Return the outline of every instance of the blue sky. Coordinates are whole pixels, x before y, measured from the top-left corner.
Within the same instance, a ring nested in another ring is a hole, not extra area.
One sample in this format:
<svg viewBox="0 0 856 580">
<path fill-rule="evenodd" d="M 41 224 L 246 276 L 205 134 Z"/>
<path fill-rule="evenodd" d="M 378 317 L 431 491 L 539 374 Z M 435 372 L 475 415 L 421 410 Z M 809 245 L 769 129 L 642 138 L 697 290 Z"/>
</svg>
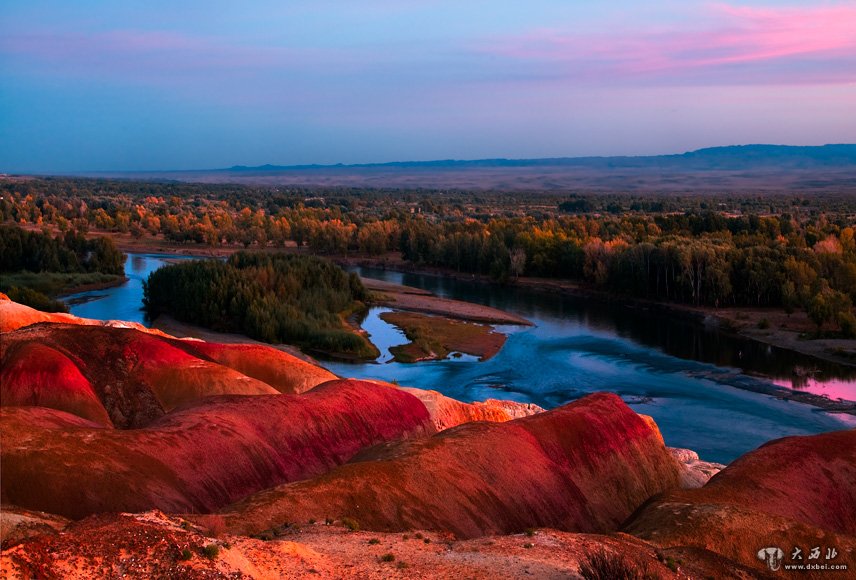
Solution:
<svg viewBox="0 0 856 580">
<path fill-rule="evenodd" d="M 818 144 L 856 140 L 856 2 L 581 2 L 530 0 L 526 2 L 417 0 L 349 2 L 87 1 L 66 2 L 5 0 L 0 10 L 0 171 L 18 172 L 211 168 L 242 164 L 344 163 L 443 158 L 526 157 L 671 153 L 712 145 L 747 143 Z"/>
</svg>

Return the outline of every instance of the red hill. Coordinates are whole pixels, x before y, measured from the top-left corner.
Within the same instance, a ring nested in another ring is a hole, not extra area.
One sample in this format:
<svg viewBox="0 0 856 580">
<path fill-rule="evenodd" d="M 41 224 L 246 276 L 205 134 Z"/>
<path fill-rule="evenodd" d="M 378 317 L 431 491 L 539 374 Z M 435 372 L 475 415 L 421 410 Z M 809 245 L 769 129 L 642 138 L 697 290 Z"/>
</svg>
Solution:
<svg viewBox="0 0 856 580">
<path fill-rule="evenodd" d="M 434 432 L 427 410 L 416 398 L 400 390 L 358 381 L 333 381 L 302 395 L 210 398 L 170 414 L 140 430 L 107 429 L 60 411 L 33 407 L 7 407 L 0 410 L 3 476 L 0 485 L 3 502 L 75 518 L 103 511 L 140 511 L 153 508 L 176 512 L 203 512 L 216 509 L 262 489 L 324 473 L 367 447 L 380 442 Z"/>
<path fill-rule="evenodd" d="M 764 568 L 766 564 L 757 559 L 757 551 L 770 545 L 790 552 L 796 546 L 802 546 L 805 555 L 813 546 L 834 547 L 840 555 L 840 562 L 851 562 L 856 552 L 856 429 L 802 437 L 788 437 L 771 442 L 739 458 L 701 488 L 692 490 L 675 490 L 652 502 L 638 513 L 626 528 L 628 532 L 667 547 L 689 547 L 710 549 L 734 560 Z"/>
<path fill-rule="evenodd" d="M 253 533 L 296 520 L 351 517 L 366 529 L 385 531 L 424 529 L 450 531 L 461 537 L 518 532 L 527 528 L 543 526 L 564 530 L 593 532 L 613 530 L 650 496 L 678 485 L 678 468 L 657 432 L 613 394 L 595 394 L 555 410 L 505 423 L 470 423 L 442 432 L 428 439 L 389 444 L 369 451 L 326 475 L 261 492 L 226 510 L 230 528 L 236 531 Z"/>
</svg>

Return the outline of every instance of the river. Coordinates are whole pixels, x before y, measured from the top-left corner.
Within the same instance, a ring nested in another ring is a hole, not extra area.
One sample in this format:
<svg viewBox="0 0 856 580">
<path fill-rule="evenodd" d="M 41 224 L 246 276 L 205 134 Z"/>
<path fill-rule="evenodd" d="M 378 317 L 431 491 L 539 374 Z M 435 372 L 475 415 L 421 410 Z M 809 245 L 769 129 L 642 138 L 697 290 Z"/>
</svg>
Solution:
<svg viewBox="0 0 856 580">
<path fill-rule="evenodd" d="M 340 376 L 394 380 L 403 385 L 436 390 L 463 401 L 504 398 L 552 408 L 591 392 L 606 390 L 617 393 L 637 411 L 655 417 L 668 445 L 692 448 L 709 461 L 727 462 L 771 439 L 789 435 L 817 433 L 856 425 L 853 416 L 828 414 L 814 407 L 740 389 L 739 385 L 779 385 L 804 388 L 836 398 L 856 399 L 856 369 L 821 361 L 751 341 L 733 337 L 688 321 L 646 311 L 517 288 L 508 288 L 425 275 L 358 268 L 361 275 L 430 290 L 438 295 L 485 304 L 525 317 L 536 324 L 532 327 L 500 327 L 510 335 L 503 349 L 490 360 L 481 362 L 470 356 L 412 364 L 389 362 L 388 347 L 402 342 L 402 333 L 376 316 L 381 311 L 373 308 L 364 324 L 383 353 L 379 362 L 362 364 L 327 362 L 323 365 Z M 150 272 L 170 261 L 188 257 L 130 254 L 125 267 L 129 282 L 117 287 L 69 296 L 72 314 L 99 319 L 119 319 L 146 323 L 141 307 L 142 282 Z M 808 382 L 793 373 L 796 367 L 815 369 L 814 378 Z"/>
</svg>

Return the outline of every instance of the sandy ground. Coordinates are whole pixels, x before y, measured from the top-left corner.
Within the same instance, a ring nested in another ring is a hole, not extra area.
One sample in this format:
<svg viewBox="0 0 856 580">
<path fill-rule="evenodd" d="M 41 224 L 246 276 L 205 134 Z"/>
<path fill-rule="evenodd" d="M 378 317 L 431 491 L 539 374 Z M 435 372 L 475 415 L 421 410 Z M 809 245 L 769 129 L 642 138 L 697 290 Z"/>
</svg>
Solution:
<svg viewBox="0 0 856 580">
<path fill-rule="evenodd" d="M 698 309 L 700 311 L 713 316 L 724 322 L 742 336 L 768 344 L 838 363 L 856 366 L 856 340 L 836 338 L 809 338 L 817 332 L 817 326 L 810 320 L 805 312 L 799 311 L 789 315 L 781 309 L 726 308 L 728 309 Z"/>
<path fill-rule="evenodd" d="M 31 542 L 5 548 L 0 559 L 0 573 L 5 578 L 58 577 L 81 580 L 95 577 L 248 578 L 265 579 L 302 578 L 356 578 L 360 579 L 415 578 L 437 579 L 460 578 L 493 580 L 517 578 L 561 579 L 578 578 L 580 562 L 600 551 L 622 559 L 638 572 L 655 578 L 758 577 L 748 570 L 709 553 L 686 553 L 681 549 L 658 550 L 654 545 L 622 533 L 603 535 L 570 533 L 547 529 L 531 530 L 526 533 L 459 541 L 447 534 L 414 531 L 406 534 L 351 531 L 337 523 L 296 524 L 261 539 L 219 534 L 178 517 L 155 512 L 98 516 L 73 525 L 62 535 L 46 535 Z M 217 546 L 215 555 L 206 558 L 203 548 Z"/>
<path fill-rule="evenodd" d="M 524 318 L 492 307 L 456 300 L 438 297 L 426 291 L 414 288 L 366 278 L 362 278 L 363 284 L 376 294 L 375 302 L 395 309 L 430 314 L 463 320 L 493 324 L 531 325 L 532 323 Z"/>
</svg>

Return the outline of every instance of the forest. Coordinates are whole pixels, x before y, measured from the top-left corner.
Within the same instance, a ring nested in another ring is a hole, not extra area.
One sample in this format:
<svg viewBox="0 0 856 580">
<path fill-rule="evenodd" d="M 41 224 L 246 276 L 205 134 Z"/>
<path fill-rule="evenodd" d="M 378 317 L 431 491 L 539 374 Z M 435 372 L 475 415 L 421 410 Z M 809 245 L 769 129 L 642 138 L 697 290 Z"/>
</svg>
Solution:
<svg viewBox="0 0 856 580">
<path fill-rule="evenodd" d="M 612 194 L 592 192 L 473 192 L 450 190 L 270 187 L 71 179 L 30 179 L 0 182 L 0 217 L 5 221 L 54 227 L 60 232 L 90 230 L 214 247 L 295 248 L 327 256 L 397 257 L 417 266 L 429 266 L 488 276 L 499 282 L 510 282 L 520 277 L 557 278 L 616 295 L 704 307 L 770 307 L 805 310 L 817 325 L 852 337 L 856 331 L 853 303 L 856 298 L 856 196 L 832 192 L 823 195 L 727 193 L 719 194 Z"/>
<path fill-rule="evenodd" d="M 164 313 L 178 320 L 223 332 L 240 333 L 265 342 L 294 344 L 313 353 L 371 359 L 378 357 L 376 349 L 362 336 L 347 328 L 346 317 L 365 308 L 367 293 L 358 276 L 346 272 L 328 260 L 314 256 L 276 253 L 238 252 L 226 260 L 197 260 L 167 266 L 154 271 L 144 283 L 144 306 L 148 317 L 153 320 Z"/>
<path fill-rule="evenodd" d="M 13 300 L 44 311 L 57 312 L 67 312 L 66 304 L 51 297 L 88 284 L 103 284 L 123 278 L 124 266 L 124 256 L 108 236 L 88 237 L 76 230 L 67 230 L 63 234 L 54 236 L 40 231 L 27 231 L 19 227 L 10 225 L 0 225 L 0 290 Z"/>
</svg>

